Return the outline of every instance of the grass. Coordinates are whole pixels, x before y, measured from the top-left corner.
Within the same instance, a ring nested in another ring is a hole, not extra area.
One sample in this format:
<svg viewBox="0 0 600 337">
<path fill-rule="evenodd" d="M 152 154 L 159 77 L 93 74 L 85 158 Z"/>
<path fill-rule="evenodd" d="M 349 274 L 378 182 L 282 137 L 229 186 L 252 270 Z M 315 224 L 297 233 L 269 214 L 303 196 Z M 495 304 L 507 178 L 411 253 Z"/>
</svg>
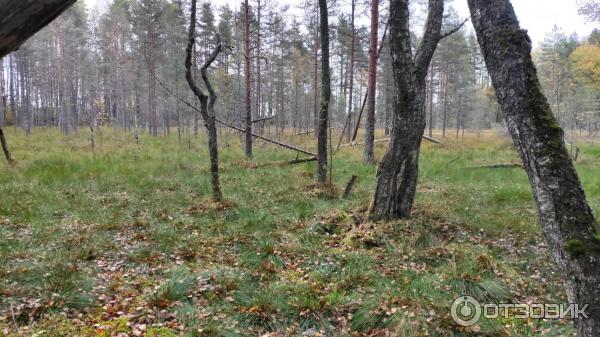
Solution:
<svg viewBox="0 0 600 337">
<path fill-rule="evenodd" d="M 63 137 L 58 131 L 39 129 L 30 136 L 6 132 L 17 166 L 0 165 L 0 329 L 5 335 L 92 336 L 139 332 L 148 336 L 260 336 L 274 331 L 283 335 L 370 336 L 385 332 L 397 336 L 475 336 L 479 333 L 453 325 L 449 315 L 450 304 L 457 295 L 470 294 L 482 301 L 564 301 L 561 286 L 540 237 L 535 207 L 525 172 L 520 169 L 469 169 L 476 164 L 519 161 L 510 142 L 492 134 L 470 135 L 461 140 L 448 139 L 443 147 L 424 143 L 415 214 L 413 220 L 376 223 L 364 222 L 364 215 L 374 183 L 375 167 L 361 164 L 362 152 L 360 148 L 345 148 L 334 158 L 333 181 L 339 194 L 352 173 L 360 177 L 350 199 L 344 201 L 314 187 L 314 163 L 285 166 L 252 167 L 244 159 L 237 137 L 229 136 L 228 147 L 221 147 L 222 186 L 227 202 L 211 202 L 205 138 L 185 135 L 181 145 L 175 135 L 157 138 L 142 136 L 137 146 L 131 135 L 106 129 L 96 137 L 96 150 L 92 153 L 86 132 Z M 567 321 L 480 321 L 480 336 L 560 336 L 574 333 Z M 583 143 L 578 169 L 591 206 L 597 213 L 600 208 L 600 177 L 595 173 L 600 147 Z M 259 143 L 255 144 L 255 163 L 295 159 L 295 154 Z M 311 148 L 310 136 L 287 140 Z M 377 144 L 377 155 L 383 154 L 385 144 Z"/>
</svg>

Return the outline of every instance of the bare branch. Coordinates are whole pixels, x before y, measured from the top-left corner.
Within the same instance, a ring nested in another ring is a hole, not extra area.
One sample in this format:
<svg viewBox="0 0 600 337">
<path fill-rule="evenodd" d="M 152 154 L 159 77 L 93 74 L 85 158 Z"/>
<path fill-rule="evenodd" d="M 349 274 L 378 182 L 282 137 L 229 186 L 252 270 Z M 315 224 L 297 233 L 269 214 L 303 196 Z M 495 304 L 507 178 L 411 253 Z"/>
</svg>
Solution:
<svg viewBox="0 0 600 337">
<path fill-rule="evenodd" d="M 441 40 L 459 31 L 469 20 L 469 18 L 465 18 L 460 24 L 456 26 L 452 29 L 446 32 L 442 33 L 439 39 L 440 40 Z"/>
</svg>

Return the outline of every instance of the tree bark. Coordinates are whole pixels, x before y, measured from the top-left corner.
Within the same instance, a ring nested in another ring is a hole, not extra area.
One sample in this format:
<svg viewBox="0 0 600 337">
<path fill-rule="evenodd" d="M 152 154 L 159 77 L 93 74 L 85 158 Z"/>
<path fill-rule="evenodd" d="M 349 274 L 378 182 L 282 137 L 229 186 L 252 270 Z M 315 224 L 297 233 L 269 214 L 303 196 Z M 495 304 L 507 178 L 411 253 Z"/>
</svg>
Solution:
<svg viewBox="0 0 600 337">
<path fill-rule="evenodd" d="M 347 102 L 348 106 L 347 111 L 348 128 L 347 129 L 347 139 L 349 143 L 352 138 L 352 121 L 354 105 L 353 104 L 354 77 L 355 51 L 356 38 L 355 23 L 355 0 L 351 0 L 351 31 L 351 41 L 350 52 L 349 65 L 347 71 L 349 74 L 349 94 Z"/>
<path fill-rule="evenodd" d="M 579 337 L 600 337 L 600 239 L 596 222 L 592 211 L 588 205 L 576 171 L 563 141 L 563 131 L 552 113 L 549 103 L 542 93 L 534 64 L 531 58 L 531 42 L 525 30 L 521 30 L 510 0 L 468 0 L 471 15 L 481 49 L 509 130 L 522 159 L 530 181 L 538 208 L 542 231 L 562 276 L 569 302 L 579 304 L 581 309 L 585 303 L 590 305 L 588 311 L 589 319 L 578 319 L 574 321 Z"/>
<path fill-rule="evenodd" d="M 212 191 L 213 198 L 216 202 L 222 200 L 222 193 L 220 187 L 218 156 L 218 146 L 217 139 L 216 118 L 214 112 L 214 107 L 217 97 L 208 78 L 207 71 L 208 67 L 214 62 L 222 48 L 221 42 L 217 34 L 217 46 L 201 68 L 201 73 L 205 86 L 209 92 L 209 96 L 203 93 L 195 83 L 192 76 L 192 61 L 193 47 L 195 43 L 196 7 L 197 0 L 191 0 L 191 6 L 190 23 L 185 63 L 186 71 L 186 79 L 191 89 L 200 102 L 200 112 L 204 120 L 208 133 L 209 143 L 210 163 Z"/>
<path fill-rule="evenodd" d="M 369 217 L 374 220 L 383 219 L 404 218 L 409 217 L 414 200 L 418 175 L 418 163 L 421 141 L 424 134 L 426 123 L 425 119 L 426 81 L 427 70 L 439 41 L 442 37 L 441 30 L 444 7 L 443 0 L 429 0 L 429 8 L 424 37 L 414 56 L 412 51 L 409 24 L 409 0 L 392 0 L 390 4 L 390 11 L 391 15 L 389 20 L 390 30 L 390 43 L 394 80 L 396 84 L 391 136 L 387 151 L 379 165 L 377 174 L 375 191 L 369 209 Z"/>
<path fill-rule="evenodd" d="M 0 8 L 0 16 L 1 20 L 0 29 L 0 58 L 17 49 L 30 37 L 42 28 L 46 26 L 65 10 L 73 4 L 77 0 L 47 0 L 43 1 L 35 0 L 5 0 Z"/>
<path fill-rule="evenodd" d="M 366 134 L 363 157 L 363 161 L 366 163 L 371 164 L 375 162 L 374 151 L 375 129 L 375 117 L 376 95 L 377 73 L 377 42 L 378 38 L 379 8 L 379 0 L 372 0 L 371 13 L 371 28 L 370 37 L 369 60 L 368 100 L 368 108 L 365 128 Z"/>
<path fill-rule="evenodd" d="M 0 143 L 2 147 L 5 157 L 9 163 L 13 163 L 14 161 L 9 150 L 4 133 L 1 127 L 0 128 Z"/>
<path fill-rule="evenodd" d="M 319 0 L 320 17 L 321 59 L 322 83 L 320 108 L 318 122 L 318 132 L 317 136 L 318 142 L 318 152 L 317 150 L 318 164 L 317 176 L 319 184 L 326 184 L 327 176 L 327 142 L 329 118 L 329 105 L 331 93 L 329 54 L 329 36 L 328 15 L 327 0 Z"/>
<path fill-rule="evenodd" d="M 244 5 L 244 46 L 245 68 L 245 106 L 246 110 L 245 121 L 245 155 L 247 159 L 252 159 L 252 126 L 251 83 L 251 73 L 250 42 L 249 1 L 245 0 Z"/>
</svg>

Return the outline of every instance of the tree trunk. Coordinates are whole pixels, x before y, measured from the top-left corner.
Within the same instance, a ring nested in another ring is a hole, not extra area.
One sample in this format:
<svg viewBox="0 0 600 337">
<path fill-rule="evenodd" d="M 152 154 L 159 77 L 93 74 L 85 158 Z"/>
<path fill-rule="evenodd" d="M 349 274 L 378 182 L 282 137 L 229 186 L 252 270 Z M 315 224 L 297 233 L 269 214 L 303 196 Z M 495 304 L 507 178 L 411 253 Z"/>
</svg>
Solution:
<svg viewBox="0 0 600 337">
<path fill-rule="evenodd" d="M 372 0 L 371 13 L 371 28 L 370 37 L 369 60 L 368 98 L 368 109 L 365 127 L 366 135 L 363 158 L 363 162 L 370 164 L 375 163 L 374 151 L 375 129 L 375 117 L 376 95 L 377 71 L 377 48 L 379 15 L 379 0 Z"/>
<path fill-rule="evenodd" d="M 65 10 L 73 4 L 76 0 L 47 0 L 43 1 L 35 0 L 5 0 L 0 7 L 0 18 L 2 18 L 2 23 L 0 26 L 0 59 L 9 53 L 17 49 L 30 37 L 42 28 L 46 26 Z"/>
<path fill-rule="evenodd" d="M 509 129 L 527 171 L 537 205 L 543 233 L 563 279 L 569 303 L 576 303 L 582 308 L 584 304 L 589 304 L 588 319 L 576 319 L 574 323 L 580 337 L 600 337 L 600 243 L 596 221 L 586 199 L 577 174 L 563 141 L 563 131 L 553 115 L 549 104 L 542 93 L 534 65 L 531 58 L 531 42 L 525 30 L 521 30 L 510 0 L 468 0 L 472 19 L 488 70 L 497 93 L 497 97 Z"/>
<path fill-rule="evenodd" d="M 4 133 L 1 127 L 0 128 L 0 143 L 2 147 L 5 157 L 9 163 L 13 163 L 14 161 L 9 150 Z"/>
<path fill-rule="evenodd" d="M 318 37 L 319 24 L 318 19 L 315 19 L 315 31 L 312 60 L 313 64 L 313 110 L 313 128 L 314 130 L 319 128 L 319 121 L 318 96 L 319 98 L 318 91 L 318 61 L 319 35 Z"/>
<path fill-rule="evenodd" d="M 250 42 L 249 1 L 245 0 L 244 5 L 244 18 L 245 22 L 244 41 L 245 73 L 245 106 L 246 110 L 245 121 L 245 155 L 247 159 L 252 159 L 252 128 L 251 83 L 251 73 Z"/>
<path fill-rule="evenodd" d="M 434 116 L 433 115 L 433 107 L 434 85 L 434 67 L 432 64 L 429 71 L 430 73 L 428 86 L 429 86 L 428 100 L 429 116 L 429 126 L 428 131 L 429 137 L 433 137 Z"/>
<path fill-rule="evenodd" d="M 349 143 L 352 139 L 352 128 L 353 124 L 352 121 L 354 105 L 353 104 L 354 78 L 355 49 L 356 40 L 355 21 L 355 0 L 351 0 L 351 40 L 350 52 L 349 65 L 347 71 L 349 74 L 349 94 L 347 102 L 348 105 L 347 110 L 348 127 L 347 130 L 347 139 Z"/>
<path fill-rule="evenodd" d="M 327 0 L 319 0 L 320 20 L 321 56 L 322 68 L 321 98 L 318 122 L 318 132 L 317 136 L 318 142 L 318 149 L 317 153 L 318 161 L 318 168 L 317 173 L 319 184 L 326 184 L 327 176 L 327 142 L 329 118 L 329 105 L 331 93 L 329 54 L 329 36 L 328 15 Z"/>
<path fill-rule="evenodd" d="M 261 93 L 261 4 L 260 0 L 257 0 L 256 15 L 257 22 L 256 43 L 255 50 L 256 48 L 256 62 L 255 69 L 256 77 L 255 110 L 255 114 L 256 118 L 262 118 L 261 104 L 262 100 Z M 263 132 L 262 127 L 259 127 L 259 134 Z"/>
<path fill-rule="evenodd" d="M 387 151 L 379 165 L 377 174 L 375 191 L 369 209 L 369 217 L 374 220 L 383 219 L 404 218 L 409 217 L 414 200 L 418 175 L 418 164 L 421 140 L 424 134 L 426 123 L 425 119 L 426 81 L 427 70 L 441 36 L 441 30 L 444 7 L 443 0 L 430 0 L 425 33 L 423 39 L 414 56 L 412 51 L 409 27 L 409 0 L 391 0 L 390 5 L 390 13 L 395 13 L 389 18 L 390 32 L 390 44 L 395 86 L 394 112 L 390 142 Z"/>
<path fill-rule="evenodd" d="M 216 118 L 214 112 L 214 107 L 217 97 L 208 78 L 207 71 L 208 67 L 214 62 L 222 48 L 220 40 L 217 35 L 217 46 L 201 68 L 201 73 L 205 86 L 209 92 L 209 96 L 203 93 L 195 83 L 192 76 L 192 61 L 193 47 L 195 43 L 196 7 L 197 0 L 192 0 L 191 5 L 190 23 L 185 63 L 186 71 L 186 79 L 191 89 L 200 102 L 200 111 L 204 120 L 208 132 L 210 161 L 211 180 L 213 200 L 218 201 L 222 200 L 222 193 L 220 187 L 218 156 L 218 146 L 217 137 Z"/>
</svg>

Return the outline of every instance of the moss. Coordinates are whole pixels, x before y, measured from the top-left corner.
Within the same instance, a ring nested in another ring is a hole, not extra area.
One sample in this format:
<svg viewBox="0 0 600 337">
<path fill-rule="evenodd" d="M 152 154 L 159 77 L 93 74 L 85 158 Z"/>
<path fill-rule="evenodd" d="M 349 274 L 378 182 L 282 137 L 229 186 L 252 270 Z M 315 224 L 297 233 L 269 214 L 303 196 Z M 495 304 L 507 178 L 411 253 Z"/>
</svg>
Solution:
<svg viewBox="0 0 600 337">
<path fill-rule="evenodd" d="M 585 242 L 579 239 L 572 239 L 567 241 L 565 247 L 566 251 L 573 257 L 576 258 L 584 256 L 591 254 L 600 252 L 600 238 L 597 234 L 591 242 Z"/>
<path fill-rule="evenodd" d="M 575 239 L 571 239 L 566 242 L 566 250 L 571 256 L 576 258 L 587 254 L 588 251 L 586 246 L 581 240 Z"/>
<path fill-rule="evenodd" d="M 167 328 L 161 327 L 157 328 L 149 328 L 147 332 L 147 337 L 175 337 L 178 335 L 172 330 Z"/>
</svg>

